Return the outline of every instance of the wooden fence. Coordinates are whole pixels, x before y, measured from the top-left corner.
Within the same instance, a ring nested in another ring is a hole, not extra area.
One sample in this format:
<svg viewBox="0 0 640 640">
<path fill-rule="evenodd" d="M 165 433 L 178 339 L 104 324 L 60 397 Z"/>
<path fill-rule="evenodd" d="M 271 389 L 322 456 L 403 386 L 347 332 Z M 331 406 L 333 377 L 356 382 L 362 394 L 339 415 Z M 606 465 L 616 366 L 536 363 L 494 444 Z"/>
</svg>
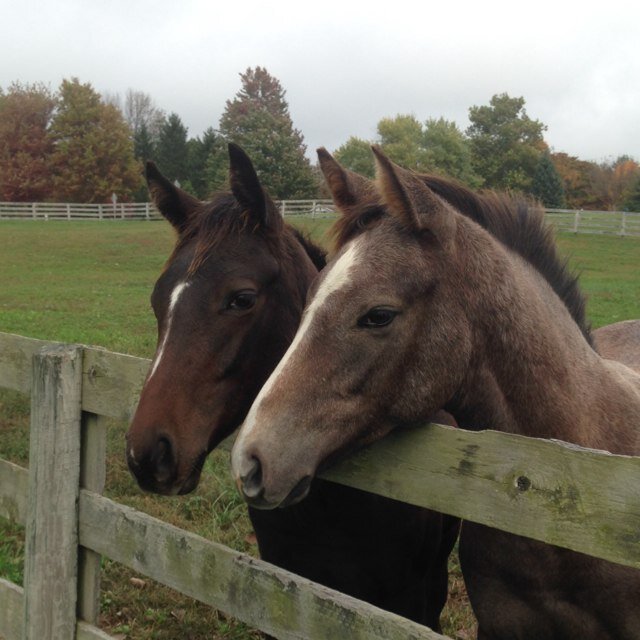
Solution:
<svg viewBox="0 0 640 640">
<path fill-rule="evenodd" d="M 163 218 L 152 203 L 89 204 L 54 203 L 0 203 L 0 219 L 73 220 L 158 220 Z M 547 209 L 547 219 L 558 231 L 566 232 L 640 237 L 640 213 L 621 212 L 585 211 Z M 283 216 L 322 218 L 333 217 L 337 214 L 332 200 L 316 200 L 283 200 L 276 203 Z"/>
<path fill-rule="evenodd" d="M 153 203 L 82 204 L 70 203 L 0 203 L 0 220 L 159 220 L 163 218 Z M 331 200 L 288 200 L 275 202 L 283 216 L 331 217 L 335 215 L 335 208 Z"/>
<path fill-rule="evenodd" d="M 573 210 L 546 209 L 546 219 L 553 224 L 556 229 L 561 232 L 566 232 L 592 234 L 599 234 L 640 237 L 640 213 L 628 212 L 612 212 Z"/>
<path fill-rule="evenodd" d="M 54 638 L 109 639 L 96 625 L 99 601 L 100 556 L 105 556 L 277 637 L 288 639 L 444 639 L 431 630 L 251 557 L 182 530 L 101 496 L 105 475 L 106 417 L 131 419 L 150 361 L 94 348 L 51 343 L 0 333 L 0 387 L 31 393 L 31 438 L 29 470 L 0 459 L 0 516 L 26 524 L 25 588 L 0 580 L 0 635 L 8 640 Z M 470 432 L 429 424 L 423 428 L 399 430 L 323 474 L 332 480 L 640 569 L 640 458 L 614 455 L 562 443 L 493 432 Z"/>
<path fill-rule="evenodd" d="M 2 202 L 0 206 L 0 220 L 140 220 L 163 219 L 160 214 L 152 203 L 121 203 L 111 204 L 89 203 L 84 204 L 72 203 L 10 203 Z"/>
</svg>

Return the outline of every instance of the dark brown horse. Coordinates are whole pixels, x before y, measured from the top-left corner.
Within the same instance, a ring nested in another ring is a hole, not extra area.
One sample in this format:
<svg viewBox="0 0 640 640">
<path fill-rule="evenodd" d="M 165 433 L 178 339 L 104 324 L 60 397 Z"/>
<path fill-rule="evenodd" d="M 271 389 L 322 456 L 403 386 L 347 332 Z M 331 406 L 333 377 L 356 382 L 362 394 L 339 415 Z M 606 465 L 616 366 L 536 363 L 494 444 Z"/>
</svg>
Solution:
<svg viewBox="0 0 640 640">
<path fill-rule="evenodd" d="M 186 494 L 197 486 L 205 456 L 241 423 L 257 392 L 291 342 L 300 320 L 308 287 L 324 262 L 324 254 L 284 222 L 271 199 L 263 190 L 249 159 L 238 147 L 229 146 L 231 193 L 217 194 L 209 204 L 198 201 L 168 182 L 151 163 L 147 168 L 148 186 L 159 209 L 178 232 L 177 244 L 155 286 L 151 302 L 158 321 L 158 346 L 127 439 L 127 456 L 130 469 L 143 489 L 164 494 Z M 325 481 L 315 483 L 309 501 L 274 512 L 249 510 L 262 558 L 306 577 L 437 629 L 447 594 L 447 558 L 457 537 L 458 520 Z"/>
<path fill-rule="evenodd" d="M 398 168 L 377 151 L 378 185 L 384 207 L 356 197 L 345 180 L 341 189 L 331 188 L 339 204 L 346 193 L 349 222 L 342 233 L 344 244 L 316 282 L 295 340 L 257 397 L 241 429 L 232 454 L 232 469 L 249 503 L 269 507 L 302 495 L 319 466 L 341 453 L 381 437 L 399 425 L 423 422 L 437 408 L 446 407 L 461 425 L 470 428 L 489 428 L 546 438 L 554 438 L 616 453 L 640 454 L 640 376 L 624 364 L 602 358 L 592 346 L 593 340 L 583 316 L 584 304 L 574 279 L 559 261 L 541 212 L 499 195 L 484 224 L 461 213 L 417 175 Z M 623 640 L 640 638 L 640 575 L 638 571 L 466 522 L 461 539 L 461 558 L 470 598 L 479 622 L 479 638 Z M 319 369 L 324 372 L 321 381 L 311 375 Z"/>
</svg>

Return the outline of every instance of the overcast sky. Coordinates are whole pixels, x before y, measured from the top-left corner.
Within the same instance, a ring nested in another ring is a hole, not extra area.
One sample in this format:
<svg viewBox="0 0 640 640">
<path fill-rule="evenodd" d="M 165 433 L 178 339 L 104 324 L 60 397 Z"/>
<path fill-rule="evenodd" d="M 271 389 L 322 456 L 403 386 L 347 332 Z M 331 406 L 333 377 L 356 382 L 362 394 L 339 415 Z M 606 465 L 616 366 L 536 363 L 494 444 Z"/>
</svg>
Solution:
<svg viewBox="0 0 640 640">
<path fill-rule="evenodd" d="M 75 76 L 102 92 L 125 94 L 128 88 L 144 91 L 167 113 L 177 112 L 193 136 L 217 124 L 226 102 L 240 89 L 239 73 L 248 67 L 263 66 L 283 84 L 294 124 L 303 133 L 310 152 L 322 145 L 333 151 L 352 135 L 373 140 L 380 118 L 409 112 L 422 121 L 443 116 L 466 129 L 469 106 L 487 104 L 495 93 L 525 97 L 528 116 L 547 124 L 546 141 L 554 149 L 588 160 L 601 160 L 627 154 L 640 160 L 640 5 L 639 1 L 573 2 L 538 0 L 532 2 L 393 0 L 360 2 L 340 1 L 301 1 L 108 0 L 1 1 L 0 86 L 6 88 L 12 81 L 43 82 L 55 90 L 62 79 Z"/>
</svg>

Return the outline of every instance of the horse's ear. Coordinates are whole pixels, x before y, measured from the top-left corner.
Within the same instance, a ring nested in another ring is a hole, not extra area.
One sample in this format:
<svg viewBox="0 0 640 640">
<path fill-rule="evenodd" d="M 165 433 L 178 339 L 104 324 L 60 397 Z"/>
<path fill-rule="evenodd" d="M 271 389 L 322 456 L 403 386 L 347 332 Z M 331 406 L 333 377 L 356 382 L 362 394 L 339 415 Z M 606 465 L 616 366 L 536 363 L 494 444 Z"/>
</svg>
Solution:
<svg viewBox="0 0 640 640">
<path fill-rule="evenodd" d="M 228 150 L 230 161 L 230 184 L 232 192 L 239 204 L 249 215 L 257 225 L 264 228 L 273 227 L 279 217 L 271 200 L 264 190 L 260 182 L 251 160 L 241 147 L 232 143 L 228 143 Z"/>
<path fill-rule="evenodd" d="M 364 199 L 372 196 L 375 192 L 375 186 L 372 181 L 358 174 L 343 168 L 323 146 L 317 150 L 319 165 L 336 206 L 343 212 Z"/>
<path fill-rule="evenodd" d="M 195 210 L 201 203 L 198 199 L 177 187 L 166 178 L 152 161 L 147 161 L 145 175 L 149 190 L 154 203 L 160 212 L 174 227 L 178 232 L 182 231 Z"/>
<path fill-rule="evenodd" d="M 446 245 L 452 237 L 455 227 L 455 222 L 453 214 L 449 206 L 429 188 L 419 176 L 394 164 L 379 148 L 372 147 L 375 156 L 377 181 L 381 196 L 389 212 L 405 226 L 419 230 L 428 230 L 439 240 L 441 244 Z"/>
</svg>

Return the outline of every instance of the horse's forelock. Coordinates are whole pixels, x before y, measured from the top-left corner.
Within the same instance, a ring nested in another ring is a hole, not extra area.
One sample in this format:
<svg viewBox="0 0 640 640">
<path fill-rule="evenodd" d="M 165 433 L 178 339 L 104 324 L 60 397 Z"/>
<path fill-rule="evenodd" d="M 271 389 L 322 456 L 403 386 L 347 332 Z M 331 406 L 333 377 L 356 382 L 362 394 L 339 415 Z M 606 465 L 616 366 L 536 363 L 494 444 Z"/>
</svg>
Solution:
<svg viewBox="0 0 640 640">
<path fill-rule="evenodd" d="M 194 254 L 188 269 L 188 275 L 192 275 L 198 270 L 217 247 L 247 233 L 260 234 L 275 257 L 284 256 L 287 237 L 300 244 L 318 270 L 326 266 L 326 252 L 297 230 L 283 222 L 274 206 L 272 219 L 274 223 L 266 228 L 256 224 L 253 216 L 243 209 L 231 193 L 222 192 L 214 195 L 210 201 L 204 202 L 191 218 L 188 224 L 181 233 L 173 252 L 169 259 L 169 265 L 187 245 L 195 242 Z"/>
</svg>

